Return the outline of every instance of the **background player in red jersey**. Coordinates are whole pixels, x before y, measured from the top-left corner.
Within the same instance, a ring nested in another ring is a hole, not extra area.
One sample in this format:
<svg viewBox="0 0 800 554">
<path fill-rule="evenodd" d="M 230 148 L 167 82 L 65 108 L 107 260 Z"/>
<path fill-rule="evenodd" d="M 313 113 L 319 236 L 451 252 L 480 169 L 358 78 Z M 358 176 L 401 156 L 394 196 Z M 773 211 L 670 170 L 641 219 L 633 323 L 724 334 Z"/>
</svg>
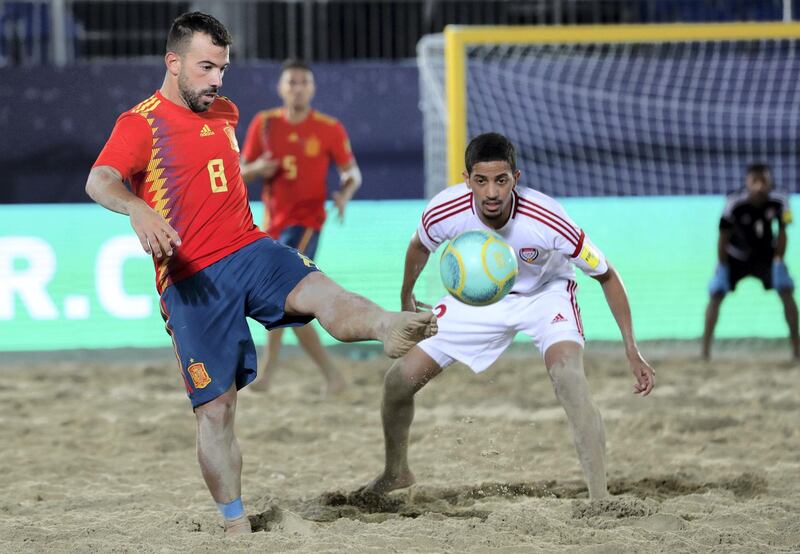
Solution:
<svg viewBox="0 0 800 554">
<path fill-rule="evenodd" d="M 709 285 L 710 298 L 706 309 L 702 348 L 703 359 L 710 360 L 712 339 L 720 308 L 726 294 L 733 291 L 740 280 L 748 276 L 758 277 L 766 290 L 772 289 L 776 290 L 782 302 L 789 331 L 793 360 L 800 361 L 800 339 L 798 335 L 798 310 L 793 295 L 795 287 L 784 260 L 787 244 L 786 226 L 793 221 L 787 197 L 773 190 L 771 170 L 765 163 L 754 163 L 747 168 L 745 186 L 729 195 L 719 223 L 718 263 Z"/>
<path fill-rule="evenodd" d="M 314 77 L 310 67 L 301 61 L 291 59 L 284 62 L 277 89 L 284 107 L 258 112 L 249 125 L 242 153 L 242 174 L 246 182 L 255 177 L 263 178 L 262 199 L 265 206 L 264 230 L 275 239 L 314 259 L 321 229 L 326 217 L 324 205 L 327 197 L 327 177 L 330 163 L 334 162 L 340 174 L 340 189 L 332 193 L 340 221 L 344 218 L 345 207 L 361 184 L 361 175 L 352 152 L 345 128 L 338 120 L 313 109 L 311 103 L 315 93 Z M 344 388 L 345 382 L 321 343 L 318 335 L 312 326 L 294 327 L 299 343 L 315 362 L 326 379 L 326 392 L 335 394 Z M 283 329 L 277 329 L 268 333 L 266 363 L 260 380 L 255 383 L 253 388 L 268 390 L 279 359 Z"/>
<path fill-rule="evenodd" d="M 92 199 L 109 209 L 127 215 L 145 251 L 153 254 L 166 329 L 172 338 L 184 382 L 197 419 L 197 454 L 203 477 L 224 518 L 227 533 L 243 533 L 251 530 L 241 499 L 241 455 L 234 431 L 237 391 L 256 378 L 256 350 L 245 319 L 250 316 L 268 328 L 306 324 L 314 317 L 334 336 L 343 341 L 382 339 L 387 355 L 399 357 L 416 342 L 436 332 L 435 317 L 386 312 L 367 299 L 345 291 L 319 271 L 310 259 L 272 240 L 254 225 L 241 175 L 235 129 L 239 116 L 235 104 L 218 94 L 229 59 L 230 36 L 224 26 L 212 17 L 195 11 L 177 18 L 170 29 L 165 57 L 166 75 L 160 90 L 118 118 L 115 128 L 89 175 L 85 189 Z M 131 182 L 132 193 L 124 185 L 125 179 Z"/>
</svg>

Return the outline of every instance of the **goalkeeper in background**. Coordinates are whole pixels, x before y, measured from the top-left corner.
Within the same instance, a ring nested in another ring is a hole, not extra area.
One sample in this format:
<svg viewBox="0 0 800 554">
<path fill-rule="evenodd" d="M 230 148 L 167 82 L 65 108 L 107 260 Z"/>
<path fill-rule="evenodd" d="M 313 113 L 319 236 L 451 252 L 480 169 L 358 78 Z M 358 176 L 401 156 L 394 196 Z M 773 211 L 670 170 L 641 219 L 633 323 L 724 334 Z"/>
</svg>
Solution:
<svg viewBox="0 0 800 554">
<path fill-rule="evenodd" d="M 761 163 L 750 164 L 747 170 L 744 188 L 729 195 L 728 199 L 719 223 L 718 264 L 709 286 L 710 299 L 706 310 L 702 349 L 703 359 L 709 359 L 711 343 L 721 304 L 726 294 L 734 290 L 738 281 L 747 276 L 752 276 L 761 280 L 765 289 L 775 289 L 783 304 L 785 317 L 789 328 L 794 360 L 800 360 L 800 342 L 798 338 L 798 309 L 793 297 L 794 285 L 784 260 L 787 244 L 786 227 L 792 220 L 787 197 L 772 190 L 772 178 L 769 166 Z"/>
</svg>

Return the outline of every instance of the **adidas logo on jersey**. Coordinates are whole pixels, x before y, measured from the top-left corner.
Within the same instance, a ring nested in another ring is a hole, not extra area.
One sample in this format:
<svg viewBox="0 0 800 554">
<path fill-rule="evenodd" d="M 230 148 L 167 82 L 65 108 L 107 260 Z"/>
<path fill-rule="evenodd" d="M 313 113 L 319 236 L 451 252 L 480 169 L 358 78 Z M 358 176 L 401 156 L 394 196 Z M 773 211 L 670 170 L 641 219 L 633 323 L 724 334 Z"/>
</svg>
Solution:
<svg viewBox="0 0 800 554">
<path fill-rule="evenodd" d="M 554 324 L 567 321 L 567 319 L 560 313 L 558 313 L 553 319 L 550 324 Z"/>
<path fill-rule="evenodd" d="M 203 137 L 211 136 L 215 134 L 213 130 L 206 124 L 204 124 L 200 132 L 200 136 Z"/>
</svg>

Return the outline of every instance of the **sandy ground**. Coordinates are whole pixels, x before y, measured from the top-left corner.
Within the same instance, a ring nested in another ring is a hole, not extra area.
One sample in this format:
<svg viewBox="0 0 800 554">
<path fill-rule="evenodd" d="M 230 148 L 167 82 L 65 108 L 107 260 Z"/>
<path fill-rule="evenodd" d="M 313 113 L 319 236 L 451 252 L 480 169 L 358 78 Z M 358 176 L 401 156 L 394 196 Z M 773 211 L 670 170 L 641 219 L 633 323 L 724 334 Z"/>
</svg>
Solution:
<svg viewBox="0 0 800 554">
<path fill-rule="evenodd" d="M 241 394 L 237 429 L 244 456 L 244 501 L 259 532 L 245 538 L 225 538 L 217 511 L 202 481 L 194 451 L 194 419 L 168 352 L 65 353 L 34 357 L 6 356 L 0 371 L 0 538 L 0 551 L 93 552 L 596 552 L 800 552 L 800 368 L 785 363 L 786 347 L 738 344 L 711 364 L 691 359 L 693 349 L 667 343 L 647 346 L 659 377 L 656 391 L 648 400 L 635 397 L 619 347 L 596 347 L 587 351 L 587 374 L 607 427 L 609 479 L 614 501 L 588 503 L 567 423 L 537 355 L 517 346 L 486 373 L 478 376 L 456 365 L 419 393 L 410 458 L 419 484 L 383 498 L 360 498 L 351 493 L 378 473 L 384 454 L 379 421 L 380 387 L 387 362 L 379 357 L 357 360 L 354 351 L 337 357 L 352 387 L 339 399 L 320 398 L 320 377 L 303 356 L 290 355 L 270 395 Z"/>
</svg>

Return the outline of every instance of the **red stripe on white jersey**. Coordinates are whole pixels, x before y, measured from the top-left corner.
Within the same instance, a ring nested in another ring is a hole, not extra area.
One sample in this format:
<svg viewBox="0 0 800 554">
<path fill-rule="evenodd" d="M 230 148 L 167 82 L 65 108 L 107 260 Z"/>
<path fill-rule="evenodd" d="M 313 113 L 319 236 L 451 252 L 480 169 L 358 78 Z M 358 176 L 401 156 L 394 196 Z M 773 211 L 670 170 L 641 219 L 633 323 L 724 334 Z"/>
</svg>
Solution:
<svg viewBox="0 0 800 554">
<path fill-rule="evenodd" d="M 434 220 L 430 221 L 428 225 L 423 227 L 429 239 L 433 242 L 437 244 L 440 242 L 435 240 L 430 236 L 429 230 L 433 225 L 437 223 L 447 219 L 453 216 L 471 209 L 471 204 L 454 211 L 451 211 Z"/>
<path fill-rule="evenodd" d="M 579 240 L 580 230 L 574 226 L 562 217 L 538 204 L 537 204 L 520 196 L 520 208 L 526 208 L 530 211 L 534 211 L 555 224 L 564 229 L 564 231 L 574 236 L 575 241 Z"/>
<path fill-rule="evenodd" d="M 581 231 L 580 237 L 575 249 L 572 255 L 570 256 L 573 258 L 577 257 L 580 253 L 584 243 L 585 235 L 583 231 Z"/>
<path fill-rule="evenodd" d="M 527 209 L 520 206 L 517 211 L 518 214 L 521 214 L 536 220 L 551 228 L 567 240 L 572 245 L 577 247 L 579 241 L 571 235 L 566 233 L 561 227 L 558 227 L 550 221 L 543 218 L 540 214 L 527 211 Z"/>
<path fill-rule="evenodd" d="M 567 285 L 567 290 L 570 295 L 570 299 L 577 329 L 583 338 L 585 339 L 582 323 L 580 311 L 575 294 L 577 287 L 577 283 L 574 281 L 568 280 Z"/>
<path fill-rule="evenodd" d="M 456 198 L 433 207 L 423 214 L 422 219 L 423 226 L 428 226 L 428 223 L 432 218 L 441 213 L 448 210 L 458 204 L 467 200 L 468 199 L 471 203 L 472 193 L 470 192 Z"/>
</svg>

